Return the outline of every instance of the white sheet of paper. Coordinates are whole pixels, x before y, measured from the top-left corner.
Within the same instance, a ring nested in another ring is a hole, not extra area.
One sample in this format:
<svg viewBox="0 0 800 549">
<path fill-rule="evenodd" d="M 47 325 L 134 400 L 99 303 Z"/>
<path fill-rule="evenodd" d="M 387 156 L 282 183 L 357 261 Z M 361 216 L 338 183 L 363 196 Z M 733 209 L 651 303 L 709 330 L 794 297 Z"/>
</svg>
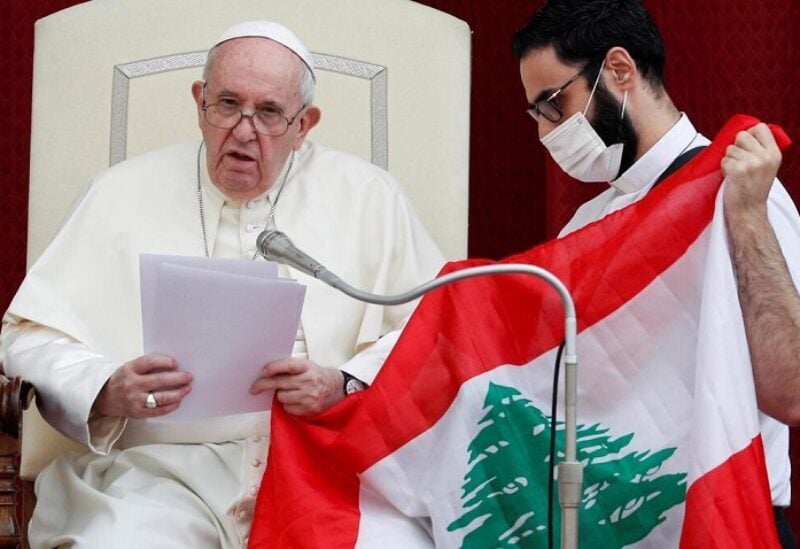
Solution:
<svg viewBox="0 0 800 549">
<path fill-rule="evenodd" d="M 299 322 L 306 287 L 292 280 L 278 278 L 275 264 L 242 260 L 228 260 L 208 258 L 142 255 L 140 262 L 144 350 L 174 356 L 181 368 L 192 372 L 194 377 L 192 392 L 184 398 L 178 410 L 157 420 L 162 421 L 188 420 L 268 410 L 272 399 L 272 393 L 251 395 L 248 390 L 263 365 L 272 360 L 290 356 Z"/>
<path fill-rule="evenodd" d="M 163 264 L 172 264 L 221 272 L 267 278 L 277 278 L 277 263 L 269 261 L 248 261 L 239 259 L 223 258 L 210 258 L 194 256 L 184 256 L 149 254 L 140 254 L 140 275 L 141 303 L 143 323 L 143 335 L 145 343 L 150 337 L 149 331 L 152 327 L 156 304 L 155 299 L 158 294 L 159 272 L 159 266 Z"/>
</svg>

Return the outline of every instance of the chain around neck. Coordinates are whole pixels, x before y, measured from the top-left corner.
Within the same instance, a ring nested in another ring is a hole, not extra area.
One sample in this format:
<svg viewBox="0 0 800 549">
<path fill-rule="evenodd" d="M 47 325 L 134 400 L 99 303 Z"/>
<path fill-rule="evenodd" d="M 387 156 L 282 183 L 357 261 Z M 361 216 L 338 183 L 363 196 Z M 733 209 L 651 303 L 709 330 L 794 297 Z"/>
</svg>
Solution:
<svg viewBox="0 0 800 549">
<path fill-rule="evenodd" d="M 205 219 L 204 204 L 200 172 L 201 168 L 201 154 L 205 141 L 201 141 L 197 154 L 196 180 L 196 188 L 198 200 L 198 206 L 204 251 L 206 257 L 210 257 Z M 265 222 L 265 229 L 269 227 L 274 221 L 274 217 L 276 208 L 288 179 L 290 173 L 293 166 L 296 151 L 292 150 L 288 166 L 285 172 L 274 201 L 272 203 Z"/>
</svg>

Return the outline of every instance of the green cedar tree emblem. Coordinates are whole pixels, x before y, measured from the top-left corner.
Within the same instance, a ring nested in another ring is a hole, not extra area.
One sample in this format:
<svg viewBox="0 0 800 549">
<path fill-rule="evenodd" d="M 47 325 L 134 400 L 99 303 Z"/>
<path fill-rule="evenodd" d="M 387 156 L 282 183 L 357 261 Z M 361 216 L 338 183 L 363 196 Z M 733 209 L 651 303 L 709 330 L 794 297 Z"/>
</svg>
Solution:
<svg viewBox="0 0 800 549">
<path fill-rule="evenodd" d="M 462 547 L 481 549 L 501 547 L 547 547 L 547 486 L 540 480 L 548 477 L 548 469 L 551 419 L 513 388 L 490 383 L 484 405 L 488 411 L 479 424 L 481 429 L 468 446 L 470 469 L 466 475 L 461 498 L 464 514 L 448 526 L 448 531 L 468 529 Z M 577 458 L 584 466 L 583 496 L 580 512 L 580 547 L 613 548 L 626 546 L 644 538 L 665 519 L 665 511 L 685 501 L 685 473 L 656 475 L 662 465 L 674 452 L 676 448 L 668 448 L 653 453 L 649 451 L 621 453 L 634 437 L 632 433 L 612 439 L 607 430 L 597 424 L 589 426 L 579 425 L 577 433 Z M 553 521 L 555 546 L 560 546 L 560 511 L 556 488 Z M 564 441 L 563 423 L 557 423 L 556 452 L 559 460 L 563 457 Z"/>
</svg>

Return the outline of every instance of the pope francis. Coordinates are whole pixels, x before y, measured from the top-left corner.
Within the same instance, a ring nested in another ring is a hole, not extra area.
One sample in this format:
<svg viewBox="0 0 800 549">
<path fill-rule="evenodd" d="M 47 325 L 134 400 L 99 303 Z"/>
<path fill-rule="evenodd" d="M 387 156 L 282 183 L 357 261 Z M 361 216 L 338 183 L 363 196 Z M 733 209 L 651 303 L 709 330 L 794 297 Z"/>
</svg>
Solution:
<svg viewBox="0 0 800 549">
<path fill-rule="evenodd" d="M 191 364 L 178 364 L 173 357 L 142 353 L 138 258 L 143 253 L 238 258 L 254 258 L 256 237 L 263 228 L 279 228 L 303 249 L 356 286 L 377 293 L 399 293 L 435 276 L 444 260 L 391 176 L 361 159 L 314 144 L 306 138 L 322 114 L 314 102 L 314 59 L 296 35 L 278 24 L 262 21 L 239 24 L 224 32 L 210 52 L 202 80 L 191 84 L 202 138 L 125 161 L 96 176 L 51 245 L 31 269 L 3 319 L 2 341 L 7 375 L 24 377 L 35 385 L 42 414 L 56 429 L 87 446 L 86 454 L 60 457 L 42 472 L 35 483 L 38 501 L 28 533 L 32 548 L 55 547 L 240 547 L 246 544 L 255 497 L 263 474 L 269 441 L 268 411 L 175 425 L 146 421 L 173 412 L 192 388 Z M 290 414 L 313 416 L 346 397 L 346 391 L 365 387 L 372 381 L 392 340 L 413 306 L 384 307 L 356 302 L 304 275 L 281 267 L 282 273 L 307 285 L 306 300 L 291 357 L 255 367 L 250 393 L 271 391 Z"/>
</svg>

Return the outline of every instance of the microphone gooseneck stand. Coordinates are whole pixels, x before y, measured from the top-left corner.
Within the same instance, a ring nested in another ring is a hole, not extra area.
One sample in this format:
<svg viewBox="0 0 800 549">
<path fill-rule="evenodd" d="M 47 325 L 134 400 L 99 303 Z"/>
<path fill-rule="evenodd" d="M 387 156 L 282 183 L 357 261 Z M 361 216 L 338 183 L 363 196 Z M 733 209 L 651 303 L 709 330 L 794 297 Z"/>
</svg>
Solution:
<svg viewBox="0 0 800 549">
<path fill-rule="evenodd" d="M 284 233 L 273 230 L 265 230 L 257 237 L 257 249 L 265 259 L 279 262 L 299 270 L 321 281 L 358 300 L 379 305 L 396 305 L 408 302 L 444 285 L 469 278 L 502 274 L 525 274 L 545 280 L 559 293 L 565 312 L 565 344 L 564 353 L 565 375 L 565 459 L 558 464 L 558 485 L 561 510 L 561 547 L 565 549 L 576 549 L 578 545 L 578 515 L 582 492 L 583 469 L 576 457 L 577 354 L 576 349 L 577 324 L 574 303 L 565 285 L 549 271 L 533 265 L 517 264 L 490 265 L 468 268 L 442 276 L 401 294 L 386 296 L 377 295 L 352 287 L 312 258 L 295 247 Z"/>
</svg>

